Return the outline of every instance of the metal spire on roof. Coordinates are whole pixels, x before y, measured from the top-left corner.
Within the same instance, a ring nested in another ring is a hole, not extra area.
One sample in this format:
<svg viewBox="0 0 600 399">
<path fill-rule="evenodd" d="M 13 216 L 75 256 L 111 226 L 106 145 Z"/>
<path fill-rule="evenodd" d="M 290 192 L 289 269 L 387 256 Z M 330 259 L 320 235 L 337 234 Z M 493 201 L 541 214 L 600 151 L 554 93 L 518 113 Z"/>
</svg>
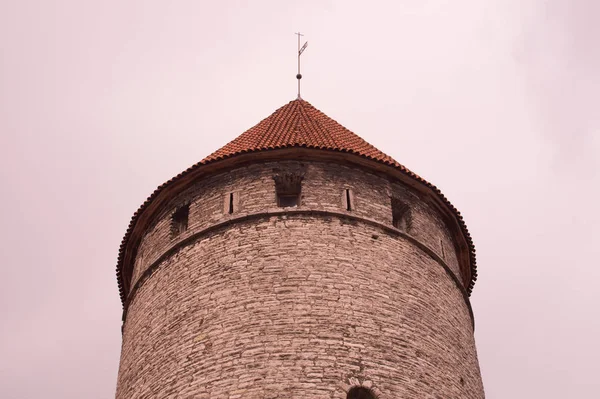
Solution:
<svg viewBox="0 0 600 399">
<path fill-rule="evenodd" d="M 303 36 L 302 34 L 298 32 L 294 34 L 298 35 L 298 72 L 296 76 L 296 77 L 298 81 L 298 99 L 301 99 L 300 90 L 300 81 L 302 77 L 301 73 L 300 72 L 300 57 L 304 50 L 306 49 L 308 42 L 305 42 L 304 45 L 300 46 L 301 41 L 300 37 Z"/>
</svg>

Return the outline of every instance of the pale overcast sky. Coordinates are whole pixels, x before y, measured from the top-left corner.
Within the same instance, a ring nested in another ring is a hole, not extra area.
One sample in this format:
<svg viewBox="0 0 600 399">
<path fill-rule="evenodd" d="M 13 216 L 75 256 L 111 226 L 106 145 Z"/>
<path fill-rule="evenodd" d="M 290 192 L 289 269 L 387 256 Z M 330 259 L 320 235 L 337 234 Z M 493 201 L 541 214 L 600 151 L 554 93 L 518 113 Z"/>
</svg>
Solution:
<svg viewBox="0 0 600 399">
<path fill-rule="evenodd" d="M 310 44 L 303 56 L 303 98 L 440 188 L 464 216 L 477 248 L 479 277 L 471 298 L 476 320 L 476 340 L 487 399 L 598 398 L 600 345 L 600 266 L 598 197 L 600 184 L 600 3 L 596 0 L 537 0 L 259 1 L 58 1 L 4 0 L 0 2 L 0 180 L 2 184 L 0 252 L 0 397 L 7 399 L 101 399 L 114 397 L 120 350 L 121 307 L 114 273 L 119 245 L 133 212 L 157 186 L 218 148 L 296 96 L 296 31 L 301 30 Z"/>
</svg>

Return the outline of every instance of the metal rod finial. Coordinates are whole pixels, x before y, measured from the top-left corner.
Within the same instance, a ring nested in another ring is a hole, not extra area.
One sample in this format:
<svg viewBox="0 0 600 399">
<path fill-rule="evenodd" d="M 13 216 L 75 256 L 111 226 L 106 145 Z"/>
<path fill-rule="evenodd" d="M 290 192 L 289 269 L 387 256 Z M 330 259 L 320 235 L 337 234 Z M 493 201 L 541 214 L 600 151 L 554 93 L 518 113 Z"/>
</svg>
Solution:
<svg viewBox="0 0 600 399">
<path fill-rule="evenodd" d="M 301 47 L 301 41 L 300 37 L 304 35 L 299 32 L 296 32 L 298 33 L 294 33 L 298 36 L 298 71 L 296 77 L 298 81 L 298 99 L 301 99 L 300 92 L 300 81 L 302 77 L 302 75 L 300 71 L 300 57 L 306 48 L 308 43 L 309 42 L 305 42 Z"/>
</svg>

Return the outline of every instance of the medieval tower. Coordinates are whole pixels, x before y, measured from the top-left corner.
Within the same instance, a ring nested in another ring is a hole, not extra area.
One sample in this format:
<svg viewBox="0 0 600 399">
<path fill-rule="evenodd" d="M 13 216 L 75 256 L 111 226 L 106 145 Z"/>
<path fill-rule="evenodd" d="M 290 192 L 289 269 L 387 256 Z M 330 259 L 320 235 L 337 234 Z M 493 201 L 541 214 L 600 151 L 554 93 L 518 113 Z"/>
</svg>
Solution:
<svg viewBox="0 0 600 399">
<path fill-rule="evenodd" d="M 159 187 L 135 213 L 120 248 L 117 276 L 123 306 L 123 339 L 116 398 L 329 399 L 425 399 L 484 398 L 474 339 L 474 323 L 469 298 L 476 277 L 475 250 L 461 215 L 435 186 L 427 182 L 300 98 L 285 105 L 228 144 Z"/>
</svg>

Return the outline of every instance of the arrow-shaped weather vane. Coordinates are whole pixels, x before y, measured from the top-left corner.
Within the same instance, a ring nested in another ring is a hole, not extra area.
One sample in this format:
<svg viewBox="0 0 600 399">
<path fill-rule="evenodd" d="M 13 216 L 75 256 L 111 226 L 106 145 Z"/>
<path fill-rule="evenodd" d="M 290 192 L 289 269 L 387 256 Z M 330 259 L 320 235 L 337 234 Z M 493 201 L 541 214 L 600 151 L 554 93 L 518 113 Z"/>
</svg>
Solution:
<svg viewBox="0 0 600 399">
<path fill-rule="evenodd" d="M 304 45 L 300 46 L 301 41 L 300 37 L 304 35 L 300 34 L 299 32 L 295 34 L 298 35 L 298 72 L 296 76 L 296 77 L 298 81 L 298 99 L 301 99 L 300 92 L 300 81 L 302 77 L 302 76 L 300 72 L 300 57 L 302 53 L 303 53 L 307 46 L 308 42 L 305 42 Z"/>
</svg>

